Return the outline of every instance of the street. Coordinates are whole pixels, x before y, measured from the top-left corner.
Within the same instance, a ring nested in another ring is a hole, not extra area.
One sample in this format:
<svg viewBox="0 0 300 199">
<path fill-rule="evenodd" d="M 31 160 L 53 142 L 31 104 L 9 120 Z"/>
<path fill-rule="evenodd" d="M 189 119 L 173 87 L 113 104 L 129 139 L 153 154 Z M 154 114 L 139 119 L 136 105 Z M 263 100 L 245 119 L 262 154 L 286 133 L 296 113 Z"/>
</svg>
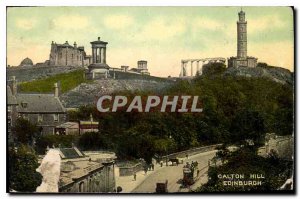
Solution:
<svg viewBox="0 0 300 199">
<path fill-rule="evenodd" d="M 186 192 L 189 190 L 186 188 L 182 189 L 181 186 L 181 180 L 183 176 L 183 165 L 185 165 L 187 161 L 191 163 L 191 161 L 198 161 L 198 166 L 199 170 L 200 170 L 208 165 L 208 160 L 214 157 L 216 152 L 217 151 L 208 151 L 210 152 L 206 152 L 191 156 L 187 159 L 184 160 L 184 164 L 180 164 L 177 166 L 165 166 L 152 173 L 148 174 L 144 181 L 141 182 L 136 188 L 132 190 L 132 193 L 154 193 L 155 191 L 157 181 L 158 182 L 164 182 L 168 179 L 168 192 Z M 207 179 L 202 179 L 207 177 L 205 176 L 207 175 L 203 175 L 207 170 L 207 168 L 200 173 L 200 178 L 195 184 L 195 185 L 200 186 L 202 182 L 206 182 Z M 156 168 L 160 167 L 157 163 Z M 202 174 L 203 177 L 201 177 Z M 195 186 L 192 187 L 195 188 Z"/>
</svg>

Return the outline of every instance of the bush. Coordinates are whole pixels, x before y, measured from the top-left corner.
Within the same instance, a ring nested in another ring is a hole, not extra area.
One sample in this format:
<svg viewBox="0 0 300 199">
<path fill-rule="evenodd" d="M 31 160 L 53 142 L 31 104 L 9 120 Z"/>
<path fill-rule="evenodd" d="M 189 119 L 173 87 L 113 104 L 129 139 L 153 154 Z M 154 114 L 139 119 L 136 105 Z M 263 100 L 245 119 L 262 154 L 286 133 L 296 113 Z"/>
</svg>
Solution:
<svg viewBox="0 0 300 199">
<path fill-rule="evenodd" d="M 13 149 L 9 150 L 9 188 L 17 191 L 24 192 L 34 192 L 36 191 L 36 187 L 40 185 L 42 181 L 42 177 L 36 170 L 39 166 L 38 162 L 38 158 L 33 149 L 25 145 L 21 145 L 17 150 Z"/>
</svg>

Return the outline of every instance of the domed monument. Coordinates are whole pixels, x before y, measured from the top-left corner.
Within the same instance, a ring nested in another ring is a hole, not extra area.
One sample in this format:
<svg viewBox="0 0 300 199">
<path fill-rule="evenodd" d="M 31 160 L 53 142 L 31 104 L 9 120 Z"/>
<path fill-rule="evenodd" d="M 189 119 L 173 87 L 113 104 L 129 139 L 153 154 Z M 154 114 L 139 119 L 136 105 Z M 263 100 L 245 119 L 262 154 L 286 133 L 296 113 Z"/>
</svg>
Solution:
<svg viewBox="0 0 300 199">
<path fill-rule="evenodd" d="M 100 40 L 100 38 L 99 36 L 97 41 L 95 41 L 91 42 L 92 48 L 92 64 L 89 65 L 86 74 L 87 79 L 91 79 L 108 78 L 109 72 L 109 68 L 110 68 L 106 63 L 106 45 L 109 43 Z"/>
<path fill-rule="evenodd" d="M 19 66 L 23 67 L 26 66 L 24 67 L 29 66 L 33 66 L 33 63 L 31 59 L 27 57 L 26 59 L 25 57 L 24 61 L 23 59 Z"/>
</svg>

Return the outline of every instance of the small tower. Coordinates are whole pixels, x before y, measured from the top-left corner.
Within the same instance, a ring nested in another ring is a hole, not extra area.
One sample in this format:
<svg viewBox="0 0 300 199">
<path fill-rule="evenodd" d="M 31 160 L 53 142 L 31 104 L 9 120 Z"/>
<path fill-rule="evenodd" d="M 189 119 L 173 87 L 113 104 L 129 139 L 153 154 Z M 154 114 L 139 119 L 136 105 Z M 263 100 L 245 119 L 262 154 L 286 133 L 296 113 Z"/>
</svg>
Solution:
<svg viewBox="0 0 300 199">
<path fill-rule="evenodd" d="M 238 14 L 239 16 L 239 20 L 237 23 L 237 57 L 240 58 L 247 58 L 247 21 L 245 21 L 245 12 L 241 10 Z"/>
</svg>

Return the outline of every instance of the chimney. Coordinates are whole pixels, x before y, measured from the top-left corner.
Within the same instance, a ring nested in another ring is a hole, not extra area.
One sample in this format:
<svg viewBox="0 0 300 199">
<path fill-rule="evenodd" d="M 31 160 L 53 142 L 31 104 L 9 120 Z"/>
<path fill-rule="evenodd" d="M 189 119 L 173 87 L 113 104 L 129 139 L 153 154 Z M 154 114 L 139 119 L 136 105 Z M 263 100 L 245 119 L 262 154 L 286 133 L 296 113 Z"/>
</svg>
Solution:
<svg viewBox="0 0 300 199">
<path fill-rule="evenodd" d="M 77 45 L 75 41 L 74 44 L 74 48 L 77 48 Z"/>
<path fill-rule="evenodd" d="M 54 97 L 59 97 L 59 90 L 58 83 L 54 83 Z"/>
<path fill-rule="evenodd" d="M 16 77 L 15 76 L 11 76 L 10 85 L 9 85 L 11 89 L 13 97 L 14 96 L 17 94 L 17 84 Z"/>
</svg>

